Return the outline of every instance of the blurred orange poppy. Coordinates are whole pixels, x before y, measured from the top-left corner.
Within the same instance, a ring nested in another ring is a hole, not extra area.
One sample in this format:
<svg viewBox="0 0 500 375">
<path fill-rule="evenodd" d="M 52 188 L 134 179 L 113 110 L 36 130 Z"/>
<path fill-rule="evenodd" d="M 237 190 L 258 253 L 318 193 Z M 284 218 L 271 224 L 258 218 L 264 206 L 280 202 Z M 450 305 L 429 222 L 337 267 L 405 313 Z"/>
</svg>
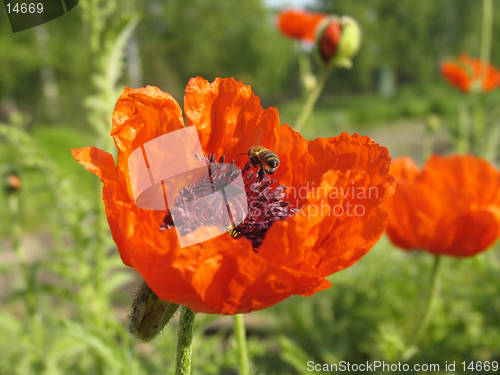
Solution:
<svg viewBox="0 0 500 375">
<path fill-rule="evenodd" d="M 486 160 L 468 155 L 458 155 L 446 157 L 433 155 L 427 162 L 422 171 L 417 168 L 411 159 L 407 157 L 395 159 L 390 171 L 396 179 L 397 186 L 395 195 L 383 203 L 382 207 L 389 215 L 387 233 L 393 244 L 406 250 L 425 250 L 438 255 L 444 254 L 459 257 L 471 256 L 485 250 L 495 242 L 500 234 L 500 173 L 491 165 Z"/>
<path fill-rule="evenodd" d="M 494 90 L 500 86 L 500 71 L 496 68 L 487 63 L 483 63 L 480 59 L 471 59 L 466 53 L 462 53 L 457 62 L 443 62 L 441 65 L 441 72 L 446 79 L 453 85 L 465 92 L 477 91 L 481 91 L 485 92 Z"/>
<path fill-rule="evenodd" d="M 85 168 L 99 176 L 104 185 L 103 196 L 108 222 L 124 263 L 135 268 L 160 299 L 188 306 L 195 312 L 227 314 L 244 313 L 269 307 L 293 295 L 309 296 L 332 285 L 324 278 L 354 264 L 378 241 L 386 226 L 387 214 L 380 209 L 380 202 L 394 192 L 394 180 L 389 174 L 390 158 L 387 150 L 366 137 L 344 133 L 337 137 L 307 141 L 287 125 L 281 126 L 276 108 L 263 109 L 250 87 L 231 79 L 216 79 L 212 84 L 199 77 L 190 80 L 185 91 L 184 106 L 187 126 L 195 126 L 203 151 L 211 156 L 203 158 L 212 166 L 217 164 L 214 154 L 222 155 L 244 169 L 249 207 L 258 207 L 269 213 L 247 220 L 232 232 L 181 249 L 176 233 L 172 228 L 170 212 L 139 209 L 135 203 L 128 175 L 128 157 L 137 148 L 156 137 L 184 127 L 181 108 L 171 96 L 154 87 L 126 89 L 116 104 L 111 134 L 118 149 L 117 167 L 111 154 L 93 147 L 73 150 L 73 155 Z M 237 156 L 258 144 L 273 150 L 281 160 L 280 165 L 273 177 L 280 186 L 275 186 L 268 176 L 259 181 L 246 156 Z M 210 232 L 213 228 L 202 226 L 186 234 L 195 238 Z"/>
<path fill-rule="evenodd" d="M 319 25 L 327 16 L 326 14 L 309 12 L 300 10 L 286 10 L 278 14 L 278 26 L 283 34 L 289 37 L 312 43 L 316 40 L 316 33 Z"/>
</svg>

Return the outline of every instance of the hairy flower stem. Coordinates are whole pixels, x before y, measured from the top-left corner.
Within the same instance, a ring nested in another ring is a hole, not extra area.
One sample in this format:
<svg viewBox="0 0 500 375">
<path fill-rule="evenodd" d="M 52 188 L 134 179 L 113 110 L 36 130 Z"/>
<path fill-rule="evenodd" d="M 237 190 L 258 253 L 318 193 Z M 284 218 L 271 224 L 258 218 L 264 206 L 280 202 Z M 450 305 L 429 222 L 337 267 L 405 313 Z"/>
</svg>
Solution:
<svg viewBox="0 0 500 375">
<path fill-rule="evenodd" d="M 41 315 L 38 310 L 38 294 L 36 276 L 36 271 L 29 266 L 26 260 L 25 252 L 22 243 L 22 232 L 18 192 L 11 192 L 8 196 L 9 209 L 12 222 L 12 226 L 13 248 L 18 258 L 20 267 L 26 284 L 25 303 L 29 318 L 29 324 L 28 329 L 32 338 L 31 343 L 32 350 L 36 352 L 35 358 L 44 358 L 45 354 L 45 346 L 44 341 L 45 333 Z M 39 363 L 32 363 L 33 368 L 40 365 Z"/>
<path fill-rule="evenodd" d="M 456 147 L 457 151 L 461 153 L 468 153 L 470 148 L 470 120 L 468 103 L 462 101 L 458 106 L 458 137 Z"/>
<path fill-rule="evenodd" d="M 426 160 L 432 155 L 434 146 L 434 139 L 433 135 L 428 132 L 426 132 L 423 137 L 422 152 L 422 156 L 424 161 Z"/>
<path fill-rule="evenodd" d="M 27 293 L 25 294 L 26 298 L 26 306 L 29 316 L 33 317 L 35 315 L 37 308 L 37 301 L 34 276 L 31 273 L 27 263 L 24 250 L 21 242 L 22 232 L 20 215 L 19 204 L 19 196 L 17 192 L 9 193 L 9 209 L 12 221 L 13 248 L 19 261 L 20 267 L 24 277 L 26 285 Z"/>
<path fill-rule="evenodd" d="M 176 367 L 175 375 L 191 375 L 192 360 L 191 362 L 192 354 L 192 342 L 195 314 L 189 308 L 183 305 L 180 317 L 180 323 L 178 337 Z"/>
<path fill-rule="evenodd" d="M 431 284 L 429 296 L 424 311 L 424 313 L 420 322 L 411 341 L 411 345 L 418 345 L 427 329 L 431 320 L 439 294 L 440 283 L 439 282 L 439 272 L 441 260 L 441 256 L 435 256 L 431 278 Z"/>
<path fill-rule="evenodd" d="M 238 358 L 240 373 L 239 371 L 239 375 L 249 375 L 249 362 L 247 346 L 246 337 L 246 333 L 244 319 L 242 314 L 238 314 L 234 316 L 234 328 L 238 349 L 239 358 Z"/>
<path fill-rule="evenodd" d="M 307 121 L 310 116 L 319 96 L 322 91 L 327 79 L 333 69 L 325 66 L 322 71 L 316 86 L 313 90 L 311 90 L 303 107 L 301 112 L 298 117 L 295 123 L 294 130 L 300 132 L 305 125 Z"/>
<path fill-rule="evenodd" d="M 494 9 L 493 0 L 483 0 L 483 7 L 482 28 L 481 43 L 480 58 L 483 63 L 479 77 L 479 82 L 484 82 L 488 70 L 487 66 L 489 63 L 491 58 L 492 40 L 494 20 L 493 21 Z M 488 158 L 487 157 L 496 151 L 490 151 L 491 147 L 496 150 L 498 142 L 491 144 L 490 140 L 495 138 L 494 132 L 490 131 L 490 134 L 486 134 L 485 118 L 483 108 L 480 104 L 476 94 L 474 104 L 475 108 L 474 119 L 474 131 L 476 152 L 481 156 Z"/>
<path fill-rule="evenodd" d="M 309 54 L 302 50 L 299 50 L 298 58 L 299 72 L 299 77 L 300 83 L 304 90 L 302 94 L 302 98 L 301 99 L 305 100 L 307 96 L 314 87 L 309 86 L 307 81 L 308 77 L 312 76 L 311 66 L 311 62 Z"/>
<path fill-rule="evenodd" d="M 98 208 L 97 225 L 97 239 L 95 247 L 94 261 L 95 259 L 94 269 L 91 276 L 94 280 L 95 290 L 97 298 L 95 300 L 96 305 L 95 318 L 98 324 L 102 323 L 102 316 L 101 316 L 104 303 L 103 302 L 105 298 L 104 293 L 105 264 L 106 258 L 106 238 L 108 234 L 108 227 L 106 218 L 104 205 L 97 203 Z M 98 190 L 97 190 L 99 199 L 102 194 L 102 190 L 101 186 L 97 186 Z"/>
<path fill-rule="evenodd" d="M 480 75 L 480 81 L 483 82 L 486 75 L 486 65 L 490 62 L 492 42 L 493 29 L 493 25 L 494 7 L 493 0 L 483 0 L 483 12 L 482 25 L 481 46 L 480 57 L 482 62 L 485 64 L 483 70 Z"/>
</svg>

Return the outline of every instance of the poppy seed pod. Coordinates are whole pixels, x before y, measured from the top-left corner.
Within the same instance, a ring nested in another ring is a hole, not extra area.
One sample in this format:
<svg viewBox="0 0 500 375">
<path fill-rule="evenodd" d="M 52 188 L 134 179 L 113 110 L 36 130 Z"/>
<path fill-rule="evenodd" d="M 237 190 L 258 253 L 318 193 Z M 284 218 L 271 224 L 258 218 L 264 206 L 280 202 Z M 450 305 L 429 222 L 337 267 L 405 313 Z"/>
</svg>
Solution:
<svg viewBox="0 0 500 375">
<path fill-rule="evenodd" d="M 355 20 L 347 15 L 340 18 L 336 17 L 330 17 L 322 26 L 318 34 L 317 43 L 318 50 L 323 61 L 328 65 L 349 68 L 353 65 L 351 60 L 356 54 L 359 48 L 361 37 L 361 32 L 359 26 Z"/>
</svg>

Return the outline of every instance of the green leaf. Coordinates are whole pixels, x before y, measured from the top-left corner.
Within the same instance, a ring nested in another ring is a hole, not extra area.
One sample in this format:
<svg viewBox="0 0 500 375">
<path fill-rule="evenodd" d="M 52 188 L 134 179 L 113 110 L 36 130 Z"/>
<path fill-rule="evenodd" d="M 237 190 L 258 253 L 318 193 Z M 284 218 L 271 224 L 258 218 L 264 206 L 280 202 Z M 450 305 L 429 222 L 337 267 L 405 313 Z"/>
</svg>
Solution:
<svg viewBox="0 0 500 375">
<path fill-rule="evenodd" d="M 307 362 L 312 358 L 294 342 L 285 336 L 281 335 L 278 338 L 278 342 L 281 348 L 280 357 L 283 361 L 291 365 L 301 374 L 308 374 L 307 367 Z"/>
</svg>

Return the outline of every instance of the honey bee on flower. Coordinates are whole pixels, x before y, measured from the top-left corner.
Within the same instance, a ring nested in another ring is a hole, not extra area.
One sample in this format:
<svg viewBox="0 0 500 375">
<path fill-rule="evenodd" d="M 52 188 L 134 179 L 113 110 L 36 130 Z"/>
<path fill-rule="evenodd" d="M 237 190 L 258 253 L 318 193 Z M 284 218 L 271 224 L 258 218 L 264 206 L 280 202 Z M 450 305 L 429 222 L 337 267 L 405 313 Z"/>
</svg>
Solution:
<svg viewBox="0 0 500 375">
<path fill-rule="evenodd" d="M 275 174 L 276 170 L 279 165 L 280 161 L 278 157 L 275 153 L 268 149 L 262 146 L 252 146 L 248 152 L 249 159 L 252 166 L 259 169 L 258 174 L 260 179 L 262 179 L 268 174 Z M 240 154 L 237 156 L 244 155 L 245 154 Z"/>
</svg>

